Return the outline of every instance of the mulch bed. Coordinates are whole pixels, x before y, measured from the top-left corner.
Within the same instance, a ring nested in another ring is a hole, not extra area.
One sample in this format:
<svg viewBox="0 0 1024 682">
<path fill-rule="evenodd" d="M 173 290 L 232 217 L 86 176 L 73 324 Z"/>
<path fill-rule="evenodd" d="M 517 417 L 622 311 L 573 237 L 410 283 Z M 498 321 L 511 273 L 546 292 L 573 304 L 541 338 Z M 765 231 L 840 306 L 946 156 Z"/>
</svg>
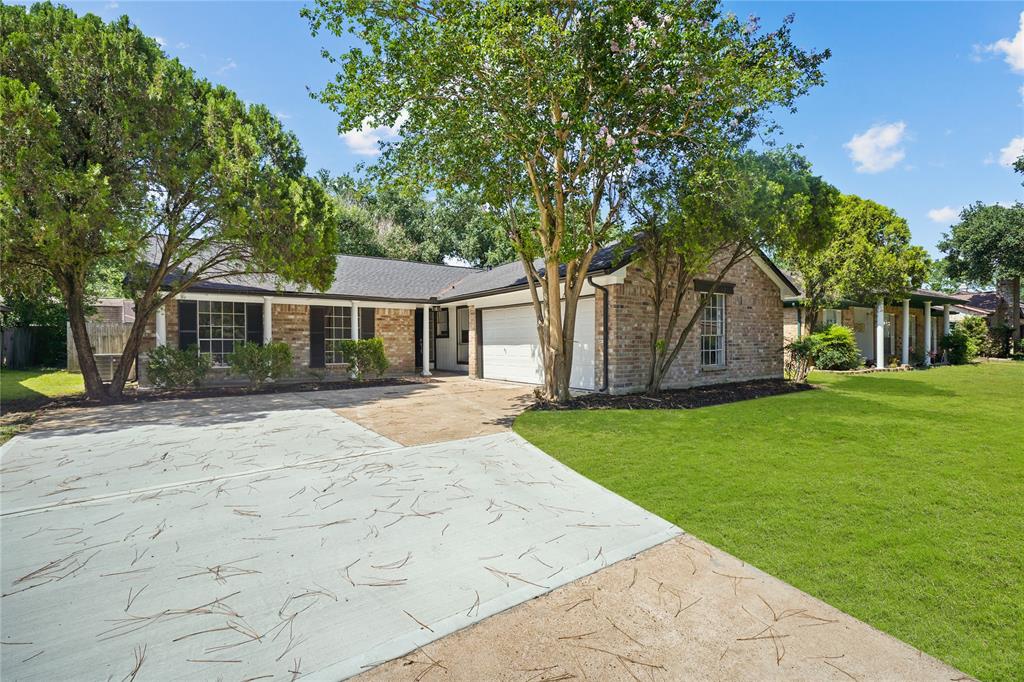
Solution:
<svg viewBox="0 0 1024 682">
<path fill-rule="evenodd" d="M 146 402 L 167 400 L 217 397 L 223 397 L 352 389 L 421 383 L 425 380 L 397 377 L 388 377 L 362 381 L 286 382 L 275 384 L 268 384 L 255 388 L 243 385 L 202 387 L 197 389 L 143 389 L 126 387 L 120 399 L 100 402 L 81 395 L 53 398 L 44 397 L 5 401 L 0 408 L 0 415 L 28 412 L 45 409 L 95 407 L 95 406 Z"/>
<path fill-rule="evenodd" d="M 613 395 L 598 393 L 585 394 L 573 398 L 566 404 L 561 405 L 547 402 L 535 404 L 532 409 L 541 410 L 657 409 L 690 409 L 815 389 L 810 384 L 799 384 L 779 379 L 761 380 L 720 384 L 684 389 L 665 390 L 653 396 L 643 394 Z"/>
</svg>

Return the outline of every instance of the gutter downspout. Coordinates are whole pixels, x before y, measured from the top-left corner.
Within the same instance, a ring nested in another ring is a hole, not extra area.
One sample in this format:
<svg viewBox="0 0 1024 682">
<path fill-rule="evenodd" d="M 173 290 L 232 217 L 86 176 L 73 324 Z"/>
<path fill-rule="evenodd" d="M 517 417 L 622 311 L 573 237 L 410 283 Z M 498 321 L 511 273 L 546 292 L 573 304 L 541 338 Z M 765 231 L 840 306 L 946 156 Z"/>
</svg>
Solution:
<svg viewBox="0 0 1024 682">
<path fill-rule="evenodd" d="M 608 393 L 609 373 L 608 343 L 609 296 L 609 292 L 606 287 L 596 284 L 593 279 L 593 276 L 589 276 L 587 280 L 594 289 L 602 292 L 603 310 L 603 315 L 602 326 L 603 330 L 602 341 L 602 373 L 603 371 L 601 392 Z"/>
</svg>

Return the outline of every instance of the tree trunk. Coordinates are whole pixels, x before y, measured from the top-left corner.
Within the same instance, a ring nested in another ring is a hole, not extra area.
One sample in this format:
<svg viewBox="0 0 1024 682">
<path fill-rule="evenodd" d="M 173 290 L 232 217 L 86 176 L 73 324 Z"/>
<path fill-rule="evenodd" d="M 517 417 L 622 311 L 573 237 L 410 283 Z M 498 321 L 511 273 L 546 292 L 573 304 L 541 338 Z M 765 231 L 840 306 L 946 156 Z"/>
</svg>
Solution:
<svg viewBox="0 0 1024 682">
<path fill-rule="evenodd" d="M 145 309 L 144 304 L 140 303 L 135 320 L 133 324 L 108 389 L 109 396 L 113 398 L 121 397 L 133 362 L 137 360 L 138 351 L 144 334 L 147 322 L 152 313 L 141 314 L 141 310 Z"/>
<path fill-rule="evenodd" d="M 806 333 L 809 335 L 813 333 L 818 324 L 818 320 L 820 315 L 821 309 L 814 306 L 809 306 L 805 308 L 804 318 L 804 322 L 806 329 Z"/>
<path fill-rule="evenodd" d="M 1021 284 L 1021 277 L 1017 276 L 1011 280 L 1011 301 L 1010 320 L 1013 341 L 1012 346 L 1015 353 L 1020 348 L 1021 338 L 1020 296 Z"/>
<path fill-rule="evenodd" d="M 560 280 L 559 275 L 560 265 L 557 259 L 545 259 L 544 304 L 546 308 L 547 337 L 548 349 L 545 359 L 545 398 L 559 402 L 568 401 L 568 395 L 563 396 L 560 391 L 560 375 L 563 370 L 564 358 Z"/>
<path fill-rule="evenodd" d="M 108 397 L 105 386 L 99 374 L 89 336 L 86 322 L 84 288 L 77 282 L 65 281 L 65 294 L 69 323 L 74 340 L 80 368 L 88 397 L 98 400 L 105 401 Z"/>
</svg>

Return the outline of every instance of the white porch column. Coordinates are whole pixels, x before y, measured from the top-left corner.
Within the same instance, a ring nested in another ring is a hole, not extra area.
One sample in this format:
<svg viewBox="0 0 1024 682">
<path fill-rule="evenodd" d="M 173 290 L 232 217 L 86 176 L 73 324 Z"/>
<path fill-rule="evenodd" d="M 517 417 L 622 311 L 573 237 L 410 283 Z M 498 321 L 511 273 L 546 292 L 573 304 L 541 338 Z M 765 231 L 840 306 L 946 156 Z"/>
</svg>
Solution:
<svg viewBox="0 0 1024 682">
<path fill-rule="evenodd" d="M 904 299 L 902 310 L 902 326 L 901 361 L 903 365 L 909 365 L 909 347 L 910 325 L 910 299 Z"/>
<path fill-rule="evenodd" d="M 155 318 L 155 324 L 156 346 L 167 346 L 166 318 L 166 312 L 165 307 L 167 304 L 166 300 L 164 304 L 157 308 Z"/>
<path fill-rule="evenodd" d="M 425 377 L 431 376 L 430 367 L 430 339 L 431 335 L 430 320 L 430 304 L 423 304 L 423 310 L 422 343 L 422 359 L 423 363 L 421 375 Z"/>
<path fill-rule="evenodd" d="M 924 345 L 925 351 L 924 360 L 925 366 L 931 366 L 931 360 L 930 354 L 932 349 L 932 332 L 931 305 L 931 301 L 924 301 Z"/>
<path fill-rule="evenodd" d="M 943 335 L 948 335 L 950 332 L 950 304 L 943 304 Z"/>
<path fill-rule="evenodd" d="M 875 315 L 875 357 L 876 367 L 880 368 L 885 366 L 884 348 L 884 325 L 885 321 L 884 310 L 884 300 L 880 298 L 876 304 Z"/>
<path fill-rule="evenodd" d="M 359 305 L 353 301 L 350 308 L 351 328 L 351 339 L 356 340 L 360 339 L 359 326 Z"/>
<path fill-rule="evenodd" d="M 263 297 L 263 343 L 268 344 L 272 342 L 273 338 L 272 304 L 270 297 Z"/>
</svg>

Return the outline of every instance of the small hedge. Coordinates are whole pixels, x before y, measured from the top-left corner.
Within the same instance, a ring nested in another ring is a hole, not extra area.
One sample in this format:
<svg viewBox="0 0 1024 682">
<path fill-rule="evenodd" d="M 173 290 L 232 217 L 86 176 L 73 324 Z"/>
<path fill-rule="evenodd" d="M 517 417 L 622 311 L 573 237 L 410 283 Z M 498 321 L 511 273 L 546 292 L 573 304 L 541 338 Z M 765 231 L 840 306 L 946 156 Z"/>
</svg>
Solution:
<svg viewBox="0 0 1024 682">
<path fill-rule="evenodd" d="M 832 325 L 821 331 L 811 335 L 813 346 L 811 353 L 815 367 L 826 370 L 848 370 L 858 368 L 861 363 L 861 356 L 852 330 L 844 326 Z"/>
<path fill-rule="evenodd" d="M 962 323 L 942 338 L 939 344 L 941 349 L 945 351 L 947 360 L 950 364 L 959 365 L 970 363 L 978 356 L 979 348 L 976 338 L 972 334 L 968 328 L 962 328 Z"/>
<path fill-rule="evenodd" d="M 177 388 L 190 386 L 197 387 L 201 385 L 209 371 L 211 366 L 208 356 L 202 355 L 198 352 L 198 347 L 194 345 L 184 349 L 178 349 L 167 346 L 160 346 L 149 352 L 147 368 L 149 378 L 152 383 L 158 387 Z"/>
<path fill-rule="evenodd" d="M 353 377 L 357 380 L 362 380 L 366 374 L 372 372 L 379 378 L 390 366 L 384 350 L 382 339 L 378 338 L 368 339 L 335 341 L 336 347 L 341 353 L 344 361 L 350 365 Z"/>
<path fill-rule="evenodd" d="M 291 374 L 292 368 L 292 353 L 288 344 L 281 342 L 272 342 L 267 344 L 249 343 L 236 344 L 234 350 L 226 358 L 229 368 L 228 373 L 244 375 L 249 379 L 251 385 L 256 386 L 261 385 L 268 380 L 275 381 Z"/>
</svg>

